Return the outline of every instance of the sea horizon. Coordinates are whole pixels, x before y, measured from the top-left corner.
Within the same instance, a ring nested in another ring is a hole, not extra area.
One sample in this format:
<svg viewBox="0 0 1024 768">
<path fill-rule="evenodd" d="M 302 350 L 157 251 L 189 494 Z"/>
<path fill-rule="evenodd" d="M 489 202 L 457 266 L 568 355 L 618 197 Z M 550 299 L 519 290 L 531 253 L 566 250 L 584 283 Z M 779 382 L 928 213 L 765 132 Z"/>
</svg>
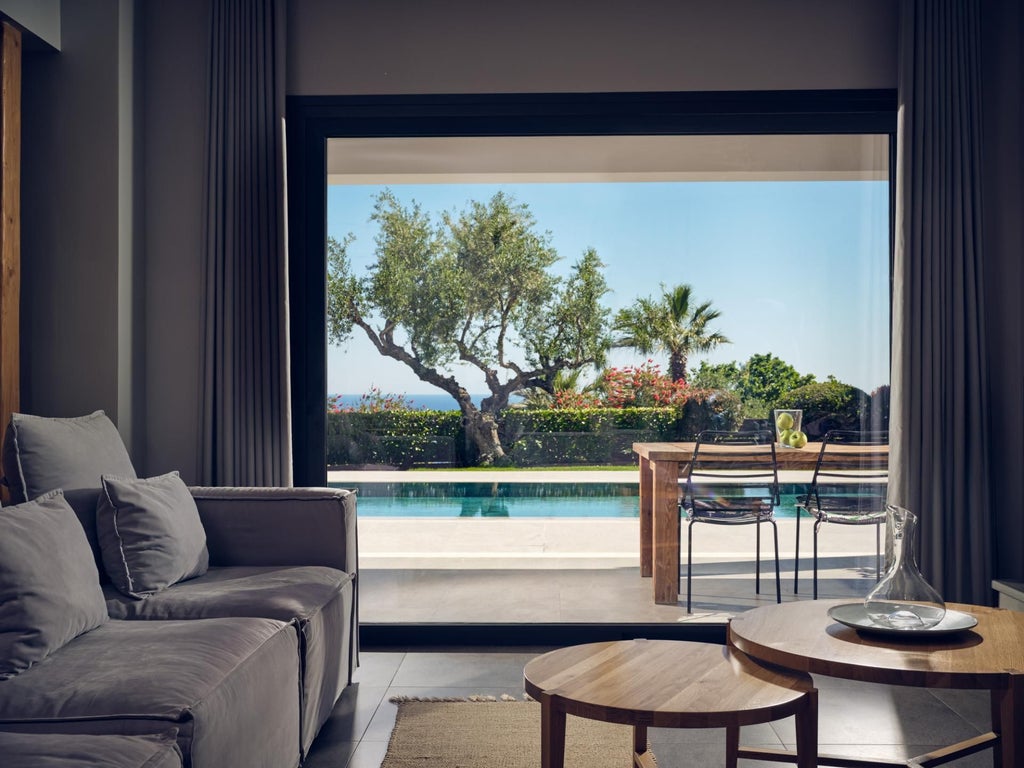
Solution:
<svg viewBox="0 0 1024 768">
<path fill-rule="evenodd" d="M 413 409 L 436 410 L 441 411 L 460 410 L 457 401 L 447 393 L 385 393 L 386 396 L 402 397 Z M 365 394 L 332 394 L 328 397 L 338 398 L 338 405 L 342 408 L 349 408 L 358 406 Z M 483 399 L 490 393 L 470 394 L 473 403 L 478 406 Z M 519 399 L 513 398 L 512 403 Z"/>
</svg>

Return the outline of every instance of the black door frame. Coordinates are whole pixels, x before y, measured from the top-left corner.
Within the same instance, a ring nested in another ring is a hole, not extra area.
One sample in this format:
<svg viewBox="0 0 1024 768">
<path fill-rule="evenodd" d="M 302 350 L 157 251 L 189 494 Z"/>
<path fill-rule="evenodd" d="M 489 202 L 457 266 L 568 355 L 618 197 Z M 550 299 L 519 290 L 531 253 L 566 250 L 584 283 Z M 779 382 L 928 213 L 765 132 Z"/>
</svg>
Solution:
<svg viewBox="0 0 1024 768">
<path fill-rule="evenodd" d="M 326 485 L 326 209 L 327 139 L 357 137 L 669 135 L 808 134 L 889 134 L 891 169 L 895 158 L 897 95 L 895 89 L 873 90 L 528 94 L 492 94 L 288 97 L 287 115 L 290 327 L 294 483 L 299 486 Z M 890 259 L 892 250 L 893 220 L 890 205 Z M 890 191 L 894 186 L 894 174 L 890 173 Z"/>
</svg>

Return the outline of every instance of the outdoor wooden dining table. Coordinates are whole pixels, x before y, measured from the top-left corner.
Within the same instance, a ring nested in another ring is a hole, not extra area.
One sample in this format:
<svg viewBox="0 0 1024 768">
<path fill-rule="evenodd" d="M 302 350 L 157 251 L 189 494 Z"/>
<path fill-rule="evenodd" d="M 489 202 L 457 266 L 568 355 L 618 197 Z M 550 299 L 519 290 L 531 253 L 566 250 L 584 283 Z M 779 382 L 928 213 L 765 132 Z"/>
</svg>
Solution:
<svg viewBox="0 0 1024 768">
<path fill-rule="evenodd" d="M 653 590 L 655 602 L 661 604 L 677 604 L 679 592 L 680 552 L 679 478 L 683 476 L 694 451 L 695 442 L 665 443 L 661 442 L 633 443 L 633 451 L 639 455 L 640 541 L 640 561 L 641 577 L 653 577 Z M 783 470 L 814 470 L 820 448 L 820 442 L 810 442 L 802 449 L 779 448 L 776 453 L 778 469 Z M 718 447 L 727 451 L 728 447 Z"/>
</svg>

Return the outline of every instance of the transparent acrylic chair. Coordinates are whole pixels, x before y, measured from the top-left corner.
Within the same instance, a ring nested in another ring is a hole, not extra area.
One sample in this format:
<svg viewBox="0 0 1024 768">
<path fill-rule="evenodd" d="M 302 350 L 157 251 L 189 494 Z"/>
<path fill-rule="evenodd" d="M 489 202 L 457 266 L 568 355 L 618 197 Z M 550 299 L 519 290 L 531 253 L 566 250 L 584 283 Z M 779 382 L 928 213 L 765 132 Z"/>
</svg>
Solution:
<svg viewBox="0 0 1024 768">
<path fill-rule="evenodd" d="M 803 512 L 814 518 L 813 539 L 813 599 L 818 598 L 818 537 L 820 527 L 825 523 L 848 525 L 876 525 L 876 578 L 881 576 L 881 528 L 886 518 L 888 474 L 888 432 L 864 432 L 852 430 L 831 430 L 823 438 L 811 483 L 806 494 L 798 496 L 796 506 L 796 553 L 794 563 L 794 591 L 798 593 L 800 532 L 800 519 Z"/>
</svg>

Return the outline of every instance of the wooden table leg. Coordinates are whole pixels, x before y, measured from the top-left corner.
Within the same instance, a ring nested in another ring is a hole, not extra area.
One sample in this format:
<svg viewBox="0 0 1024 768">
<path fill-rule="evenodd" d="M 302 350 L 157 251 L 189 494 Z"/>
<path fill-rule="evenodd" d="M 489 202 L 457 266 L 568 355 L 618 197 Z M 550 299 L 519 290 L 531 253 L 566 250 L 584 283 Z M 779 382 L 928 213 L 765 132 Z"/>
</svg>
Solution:
<svg viewBox="0 0 1024 768">
<path fill-rule="evenodd" d="M 633 764 L 635 768 L 659 768 L 654 758 L 653 753 L 648 750 L 648 727 L 644 724 L 633 724 Z"/>
<path fill-rule="evenodd" d="M 542 696 L 541 701 L 541 756 L 542 768 L 564 768 L 565 738 L 566 713 L 554 704 L 551 696 Z"/>
<path fill-rule="evenodd" d="M 795 716 L 797 763 L 798 768 L 815 768 L 818 763 L 818 692 L 815 688 L 804 694 L 805 708 Z"/>
<path fill-rule="evenodd" d="M 678 504 L 678 479 L 679 465 L 677 461 L 659 461 L 651 462 L 652 469 L 653 565 L 653 589 L 655 602 L 659 604 L 677 604 L 679 596 L 680 564 L 680 549 L 679 538 L 680 524 Z"/>
<path fill-rule="evenodd" d="M 640 724 L 634 724 L 633 729 L 633 750 L 635 755 L 641 755 L 647 751 L 648 745 L 648 741 L 647 726 Z"/>
<path fill-rule="evenodd" d="M 640 573 L 642 577 L 652 577 L 652 543 L 653 536 L 652 513 L 652 471 L 649 460 L 645 457 L 640 457 L 639 472 L 639 501 Z"/>
<path fill-rule="evenodd" d="M 726 757 L 725 764 L 726 768 L 737 768 L 738 763 L 740 728 L 739 726 L 727 726 L 726 731 Z"/>
<path fill-rule="evenodd" d="M 1023 764 L 1024 758 L 1024 675 L 1010 675 L 1007 689 L 993 689 L 991 695 L 992 731 L 999 735 L 999 742 L 993 750 L 993 768 L 1015 768 Z"/>
</svg>

